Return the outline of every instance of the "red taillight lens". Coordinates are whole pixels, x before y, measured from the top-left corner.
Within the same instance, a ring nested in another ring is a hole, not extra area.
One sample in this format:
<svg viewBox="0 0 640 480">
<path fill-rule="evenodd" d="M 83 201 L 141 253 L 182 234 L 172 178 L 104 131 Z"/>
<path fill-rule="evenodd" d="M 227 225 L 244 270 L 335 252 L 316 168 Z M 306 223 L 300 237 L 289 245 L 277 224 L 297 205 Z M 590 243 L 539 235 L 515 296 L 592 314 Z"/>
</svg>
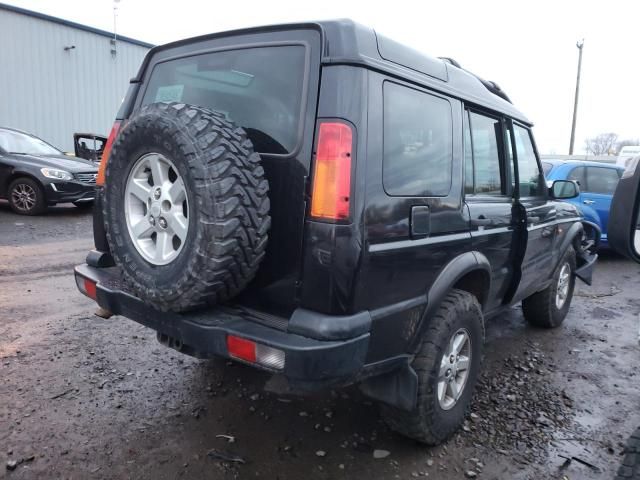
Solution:
<svg viewBox="0 0 640 480">
<path fill-rule="evenodd" d="M 285 365 L 285 352 L 275 348 L 232 335 L 227 335 L 227 349 L 230 357 L 240 359 L 252 363 L 256 363 L 268 368 L 276 370 L 283 370 Z"/>
<path fill-rule="evenodd" d="M 84 280 L 84 285 L 87 296 L 95 300 L 97 299 L 96 285 L 97 284 L 87 279 Z"/>
<path fill-rule="evenodd" d="M 76 274 L 75 278 L 78 289 L 84 294 L 94 300 L 97 300 L 97 288 L 96 283 L 80 275 Z"/>
<path fill-rule="evenodd" d="M 229 355 L 232 357 L 238 358 L 252 363 L 256 363 L 256 343 L 236 336 L 228 335 L 227 338 L 227 347 Z"/>
<path fill-rule="evenodd" d="M 326 219 L 341 220 L 349 218 L 351 186 L 351 168 L 353 135 L 351 127 L 347 124 L 334 122 L 322 122 L 319 127 L 313 181 L 311 205 L 311 216 Z"/>
<path fill-rule="evenodd" d="M 113 125 L 106 143 L 105 147 L 103 151 L 96 181 L 96 185 L 102 186 L 104 185 L 105 177 L 105 173 L 106 167 L 110 154 L 113 144 L 115 140 L 120 129 L 121 123 L 120 121 L 115 121 Z"/>
</svg>

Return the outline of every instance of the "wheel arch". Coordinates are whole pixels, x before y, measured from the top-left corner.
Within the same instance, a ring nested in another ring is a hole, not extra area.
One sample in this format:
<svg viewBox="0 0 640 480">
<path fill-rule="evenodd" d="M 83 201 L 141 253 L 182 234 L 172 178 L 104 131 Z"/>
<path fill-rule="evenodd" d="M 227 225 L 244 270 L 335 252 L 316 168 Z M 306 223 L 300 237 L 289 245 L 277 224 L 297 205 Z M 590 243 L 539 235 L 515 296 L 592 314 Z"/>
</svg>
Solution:
<svg viewBox="0 0 640 480">
<path fill-rule="evenodd" d="M 452 289 L 459 289 L 475 295 L 483 310 L 487 302 L 491 284 L 490 264 L 488 260 L 482 253 L 475 251 L 470 251 L 462 254 L 450 261 L 441 271 L 427 293 L 427 304 L 419 324 L 409 344 L 411 352 L 415 352 L 419 345 L 430 320 L 438 309 L 443 300 Z"/>
<path fill-rule="evenodd" d="M 43 192 L 44 194 L 44 186 L 40 180 L 34 175 L 26 171 L 14 170 L 7 178 L 6 182 L 1 186 L 3 187 L 2 191 L 8 196 L 8 190 L 11 183 L 20 178 L 27 178 L 36 182 Z"/>
</svg>

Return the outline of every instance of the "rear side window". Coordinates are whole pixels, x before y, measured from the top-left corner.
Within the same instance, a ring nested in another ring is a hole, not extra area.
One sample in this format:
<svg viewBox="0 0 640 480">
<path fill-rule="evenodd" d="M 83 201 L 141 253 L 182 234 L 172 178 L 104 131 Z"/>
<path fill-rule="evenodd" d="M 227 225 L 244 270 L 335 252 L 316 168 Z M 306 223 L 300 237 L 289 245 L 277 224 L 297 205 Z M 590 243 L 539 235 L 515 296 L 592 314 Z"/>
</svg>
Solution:
<svg viewBox="0 0 640 480">
<path fill-rule="evenodd" d="M 620 177 L 617 169 L 598 167 L 586 167 L 587 175 L 587 191 L 593 193 L 613 195 L 618 183 Z"/>
<path fill-rule="evenodd" d="M 143 105 L 157 102 L 170 101 L 182 102 L 224 112 L 232 120 L 245 129 L 257 152 L 271 154 L 289 154 L 297 147 L 305 69 L 306 48 L 301 45 L 286 45 L 222 51 L 181 58 L 160 63 L 154 67 L 142 101 Z"/>
<path fill-rule="evenodd" d="M 383 182 L 385 190 L 389 195 L 400 196 L 446 196 L 451 188 L 452 162 L 452 115 L 450 102 L 442 98 L 395 84 L 387 82 L 384 85 L 384 128 L 383 141 L 384 145 Z"/>
</svg>

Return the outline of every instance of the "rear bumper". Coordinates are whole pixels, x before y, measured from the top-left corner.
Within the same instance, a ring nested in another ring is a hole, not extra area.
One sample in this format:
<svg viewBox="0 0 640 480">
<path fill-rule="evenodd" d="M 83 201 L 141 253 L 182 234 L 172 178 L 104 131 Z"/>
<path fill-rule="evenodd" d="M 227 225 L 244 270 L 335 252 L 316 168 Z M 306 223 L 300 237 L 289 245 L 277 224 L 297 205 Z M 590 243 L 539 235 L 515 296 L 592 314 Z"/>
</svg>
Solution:
<svg viewBox="0 0 640 480">
<path fill-rule="evenodd" d="M 218 356 L 231 358 L 227 348 L 227 336 L 232 335 L 280 350 L 284 353 L 285 362 L 282 369 L 276 370 L 251 362 L 254 367 L 283 374 L 293 388 L 300 390 L 315 390 L 333 385 L 348 384 L 371 374 L 386 370 L 381 365 L 365 366 L 365 360 L 369 343 L 370 318 L 367 313 L 346 317 L 332 317 L 336 322 L 324 315 L 306 310 L 296 310 L 290 319 L 284 319 L 280 322 L 267 319 L 258 319 L 236 308 L 218 307 L 199 312 L 180 314 L 155 310 L 130 293 L 121 283 L 120 273 L 116 267 L 97 268 L 85 264 L 75 267 L 76 278 L 87 279 L 96 284 L 96 302 L 103 308 L 115 314 L 124 316 L 156 331 L 161 342 L 184 353 L 200 358 Z"/>
</svg>

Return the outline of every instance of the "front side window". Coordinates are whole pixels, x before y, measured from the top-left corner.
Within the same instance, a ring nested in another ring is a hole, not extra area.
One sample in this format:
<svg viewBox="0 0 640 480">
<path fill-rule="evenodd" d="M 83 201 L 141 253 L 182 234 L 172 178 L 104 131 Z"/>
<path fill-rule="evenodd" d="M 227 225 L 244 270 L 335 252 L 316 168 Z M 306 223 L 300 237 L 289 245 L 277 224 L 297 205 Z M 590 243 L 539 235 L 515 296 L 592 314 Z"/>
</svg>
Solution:
<svg viewBox="0 0 640 480">
<path fill-rule="evenodd" d="M 518 125 L 514 125 L 513 131 L 514 135 L 517 155 L 520 196 L 525 197 L 543 195 L 544 182 L 542 180 L 530 134 L 528 130 Z"/>
<path fill-rule="evenodd" d="M 567 179 L 577 182 L 580 187 L 580 191 L 586 191 L 587 186 L 586 185 L 586 167 L 575 167 L 568 175 Z"/>
<path fill-rule="evenodd" d="M 447 196 L 451 187 L 452 165 L 452 115 L 450 103 L 445 99 L 416 90 L 387 82 L 384 84 L 383 183 L 385 190 L 389 195 L 402 196 Z"/>
<path fill-rule="evenodd" d="M 552 164 L 548 162 L 542 162 L 543 173 L 546 177 L 549 174 L 553 167 L 553 164 Z"/>
<path fill-rule="evenodd" d="M 160 63 L 154 67 L 142 101 L 143 105 L 158 102 L 176 101 L 224 112 L 230 119 L 245 129 L 257 152 L 269 154 L 290 154 L 297 147 L 303 86 L 305 79 L 305 46 L 287 45 L 222 51 L 181 58 Z"/>
<path fill-rule="evenodd" d="M 499 119 L 472 112 L 469 115 L 471 148 L 473 161 L 473 172 L 474 180 L 473 193 L 485 195 L 505 195 L 505 189 L 502 181 L 500 161 L 501 155 L 502 127 Z"/>
<path fill-rule="evenodd" d="M 620 177 L 617 169 L 602 167 L 586 167 L 587 179 L 587 191 L 591 193 L 613 195 L 617 186 Z"/>
</svg>

